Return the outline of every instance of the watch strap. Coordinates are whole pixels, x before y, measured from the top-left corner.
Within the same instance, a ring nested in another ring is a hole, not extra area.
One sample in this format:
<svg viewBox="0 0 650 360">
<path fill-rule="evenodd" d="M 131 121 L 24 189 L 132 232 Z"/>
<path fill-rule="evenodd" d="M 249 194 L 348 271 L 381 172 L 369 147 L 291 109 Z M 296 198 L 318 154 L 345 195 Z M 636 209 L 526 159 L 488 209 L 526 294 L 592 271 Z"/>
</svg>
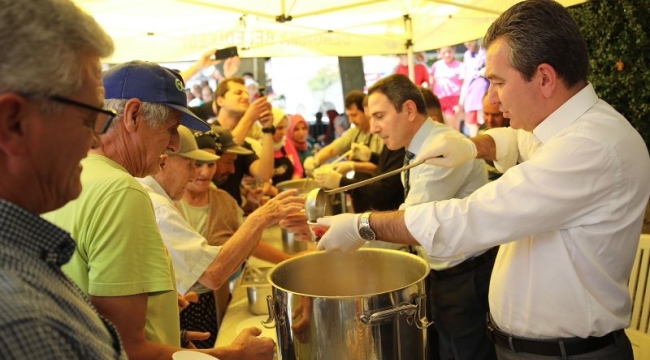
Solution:
<svg viewBox="0 0 650 360">
<path fill-rule="evenodd" d="M 369 219 L 372 211 L 367 211 L 362 214 L 359 219 L 358 231 L 360 235 L 363 239 L 368 241 L 372 241 L 376 239 L 376 235 L 370 226 Z"/>
<path fill-rule="evenodd" d="M 268 133 L 274 135 L 276 131 L 276 127 L 274 126 L 269 126 L 271 127 L 266 127 L 262 128 L 262 133 Z"/>
</svg>

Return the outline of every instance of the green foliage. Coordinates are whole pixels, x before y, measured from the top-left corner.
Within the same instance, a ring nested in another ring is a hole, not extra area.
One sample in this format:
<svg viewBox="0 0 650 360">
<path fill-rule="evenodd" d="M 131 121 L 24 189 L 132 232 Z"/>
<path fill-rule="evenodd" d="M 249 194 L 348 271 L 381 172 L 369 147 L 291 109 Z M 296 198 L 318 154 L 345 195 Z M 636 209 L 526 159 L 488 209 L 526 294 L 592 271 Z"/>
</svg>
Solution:
<svg viewBox="0 0 650 360">
<path fill-rule="evenodd" d="M 648 147 L 650 147 L 650 0 L 591 0 L 568 9 L 580 28 L 588 47 L 590 59 L 590 71 L 589 80 L 593 85 L 601 98 L 609 103 L 627 118 L 643 137 Z"/>
<path fill-rule="evenodd" d="M 327 66 L 319 69 L 316 75 L 312 79 L 308 80 L 308 86 L 312 92 L 322 91 L 326 91 L 329 87 L 336 83 L 340 78 L 339 70 L 331 66 Z"/>
</svg>

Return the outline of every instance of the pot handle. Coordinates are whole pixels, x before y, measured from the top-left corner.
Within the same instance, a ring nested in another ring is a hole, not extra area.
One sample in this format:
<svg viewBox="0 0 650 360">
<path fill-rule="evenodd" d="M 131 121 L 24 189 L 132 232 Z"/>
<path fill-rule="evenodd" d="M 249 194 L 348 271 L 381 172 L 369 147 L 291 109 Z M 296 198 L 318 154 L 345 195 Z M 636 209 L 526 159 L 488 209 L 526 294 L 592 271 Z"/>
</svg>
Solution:
<svg viewBox="0 0 650 360">
<path fill-rule="evenodd" d="M 407 315 L 407 320 L 410 324 L 414 323 L 418 329 L 425 329 L 433 324 L 433 322 L 429 322 L 426 315 L 426 295 L 420 295 L 414 299 L 416 304 L 403 303 L 387 310 L 381 310 L 368 315 L 369 314 L 363 314 L 359 317 L 361 322 L 367 325 L 371 325 L 381 321 L 381 320 L 398 315 Z"/>
<path fill-rule="evenodd" d="M 270 295 L 268 295 L 267 298 L 267 304 L 269 312 L 269 316 L 266 320 L 261 322 L 261 323 L 265 328 L 270 329 L 274 329 L 275 327 L 274 321 L 276 320 L 276 310 L 274 298 Z"/>
<path fill-rule="evenodd" d="M 385 310 L 377 311 L 369 315 L 367 314 L 362 314 L 360 317 L 361 322 L 368 325 L 371 325 L 380 321 L 400 314 L 404 314 L 412 318 L 416 313 L 417 305 L 412 304 L 404 303 Z"/>
<path fill-rule="evenodd" d="M 418 329 L 425 329 L 432 325 L 433 325 L 433 321 L 429 321 L 426 314 L 426 295 L 421 295 L 417 297 L 416 296 L 415 300 L 418 310 L 417 316 L 415 324 Z"/>
</svg>

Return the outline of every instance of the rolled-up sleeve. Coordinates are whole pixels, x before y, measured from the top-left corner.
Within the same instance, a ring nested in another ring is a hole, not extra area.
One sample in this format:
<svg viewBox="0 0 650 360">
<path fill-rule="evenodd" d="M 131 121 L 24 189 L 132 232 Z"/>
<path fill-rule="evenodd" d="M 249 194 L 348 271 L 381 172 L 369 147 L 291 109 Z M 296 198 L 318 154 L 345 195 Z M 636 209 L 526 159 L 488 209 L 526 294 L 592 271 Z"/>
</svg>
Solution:
<svg viewBox="0 0 650 360">
<path fill-rule="evenodd" d="M 166 204 L 156 208 L 156 217 L 163 240 L 171 256 L 173 262 L 176 282 L 178 290 L 182 295 L 191 289 L 219 253 L 222 248 L 217 246 L 210 246 L 205 238 L 192 228 L 172 204 Z"/>
</svg>

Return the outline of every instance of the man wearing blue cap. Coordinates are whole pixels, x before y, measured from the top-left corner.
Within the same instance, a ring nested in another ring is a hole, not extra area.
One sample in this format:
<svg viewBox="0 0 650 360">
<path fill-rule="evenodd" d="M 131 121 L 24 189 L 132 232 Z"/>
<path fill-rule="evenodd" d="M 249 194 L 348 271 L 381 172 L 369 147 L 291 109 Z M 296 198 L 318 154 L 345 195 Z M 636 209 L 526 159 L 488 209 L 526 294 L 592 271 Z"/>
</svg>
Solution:
<svg viewBox="0 0 650 360">
<path fill-rule="evenodd" d="M 79 199 L 44 217 L 70 232 L 77 243 L 76 251 L 64 270 L 90 298 L 99 312 L 116 325 L 129 357 L 141 359 L 171 359 L 171 354 L 180 349 L 179 316 L 172 264 L 159 232 L 149 196 L 134 177 L 143 177 L 157 173 L 162 165 L 160 155 L 166 151 L 177 152 L 179 148 L 179 136 L 177 129 L 181 123 L 198 130 L 208 129 L 207 125 L 187 110 L 183 83 L 179 74 L 153 63 L 133 61 L 110 68 L 104 75 L 106 106 L 116 110 L 118 116 L 101 140 L 100 146 L 90 151 L 88 156 L 82 163 L 84 167 L 81 177 L 83 189 Z M 232 349 L 208 349 L 209 353 L 222 359 L 239 356 L 237 350 L 257 339 L 254 333 L 245 333 L 235 341 L 240 343 Z"/>
</svg>

